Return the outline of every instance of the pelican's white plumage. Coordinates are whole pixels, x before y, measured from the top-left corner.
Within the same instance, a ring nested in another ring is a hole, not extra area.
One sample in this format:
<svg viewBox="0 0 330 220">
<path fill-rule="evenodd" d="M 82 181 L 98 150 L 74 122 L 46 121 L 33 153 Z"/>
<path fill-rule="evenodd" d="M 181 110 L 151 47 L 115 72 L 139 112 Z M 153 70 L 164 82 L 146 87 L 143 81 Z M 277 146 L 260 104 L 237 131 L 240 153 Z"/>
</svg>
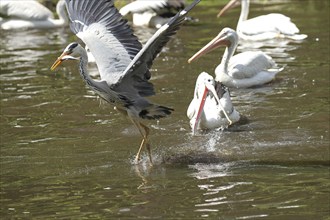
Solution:
<svg viewBox="0 0 330 220">
<path fill-rule="evenodd" d="M 159 28 L 164 24 L 168 22 L 170 18 L 174 16 L 178 11 L 183 9 L 185 5 L 185 0 L 137 0 L 130 3 L 121 8 L 119 12 L 124 16 L 129 15 L 127 14 L 132 14 L 133 20 L 133 25 L 138 26 L 147 26 Z"/>
<path fill-rule="evenodd" d="M 222 45 L 226 46 L 221 62 L 216 68 L 215 71 L 216 76 L 215 80 L 220 82 L 228 87 L 243 88 L 257 86 L 267 83 L 273 80 L 278 72 L 284 69 L 278 67 L 272 58 L 261 51 L 249 52 L 244 52 L 233 56 L 238 44 L 238 35 L 232 28 L 224 28 L 219 34 L 198 52 L 190 58 L 188 62 L 192 61 L 212 50 Z"/>
<path fill-rule="evenodd" d="M 224 87 L 220 82 L 216 82 L 212 76 L 205 72 L 202 72 L 197 78 L 194 92 L 194 96 L 187 110 L 187 115 L 190 120 L 190 124 L 194 134 L 198 130 L 203 130 L 220 128 L 224 128 L 231 124 L 238 122 L 240 118 L 240 114 L 236 111 L 232 104 L 228 88 Z"/>
<path fill-rule="evenodd" d="M 287 38 L 295 40 L 301 40 L 306 38 L 308 36 L 305 34 L 299 34 L 299 30 L 296 25 L 292 22 L 290 18 L 282 14 L 277 13 L 273 13 L 252 18 L 248 20 L 249 8 L 250 0 L 232 0 L 219 12 L 218 17 L 225 13 L 228 9 L 232 8 L 235 4 L 241 1 L 241 11 L 236 30 L 240 38 L 244 40 L 253 40 L 251 41 L 266 40 L 276 38 Z"/>
<path fill-rule="evenodd" d="M 60 19 L 54 19 L 52 12 L 47 8 L 38 2 L 34 0 L 28 0 L 30 1 L 22 0 L 0 0 L 0 14 L 4 15 L 9 18 L 2 19 L 0 22 L 0 29 L 8 30 L 15 29 L 41 28 L 49 28 L 60 27 L 68 25 L 68 20 L 65 8 L 65 0 L 59 0 L 56 7 L 56 11 Z"/>
</svg>

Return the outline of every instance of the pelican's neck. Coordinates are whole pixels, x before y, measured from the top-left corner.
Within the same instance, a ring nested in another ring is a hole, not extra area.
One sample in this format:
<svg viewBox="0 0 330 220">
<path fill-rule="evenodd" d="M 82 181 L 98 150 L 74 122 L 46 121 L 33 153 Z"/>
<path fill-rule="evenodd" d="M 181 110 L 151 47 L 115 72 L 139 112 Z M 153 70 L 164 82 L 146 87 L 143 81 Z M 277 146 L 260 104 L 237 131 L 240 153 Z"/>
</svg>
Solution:
<svg viewBox="0 0 330 220">
<path fill-rule="evenodd" d="M 242 0 L 241 3 L 241 9 L 240 16 L 238 21 L 238 25 L 242 22 L 246 20 L 247 20 L 249 12 L 249 0 Z"/>
<path fill-rule="evenodd" d="M 229 62 L 235 51 L 237 46 L 237 42 L 231 42 L 231 44 L 227 47 L 226 48 L 224 53 L 220 64 L 216 69 L 216 79 L 214 80 L 221 82 L 226 81 L 223 79 L 228 77 L 228 70 Z"/>
<path fill-rule="evenodd" d="M 60 25 L 68 24 L 69 22 L 68 16 L 66 12 L 66 4 L 64 0 L 60 0 L 57 4 L 56 9 L 56 11 L 59 17 L 59 20 L 56 21 L 57 24 Z"/>
</svg>

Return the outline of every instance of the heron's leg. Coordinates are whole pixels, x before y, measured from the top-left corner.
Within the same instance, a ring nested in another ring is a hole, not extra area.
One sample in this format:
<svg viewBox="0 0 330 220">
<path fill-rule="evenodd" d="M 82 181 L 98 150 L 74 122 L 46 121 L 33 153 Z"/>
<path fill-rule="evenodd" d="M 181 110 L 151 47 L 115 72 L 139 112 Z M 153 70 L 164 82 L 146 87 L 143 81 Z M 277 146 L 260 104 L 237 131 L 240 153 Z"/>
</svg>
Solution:
<svg viewBox="0 0 330 220">
<path fill-rule="evenodd" d="M 133 119 L 131 119 L 133 123 L 138 129 L 143 138 L 140 145 L 138 152 L 136 156 L 136 161 L 138 161 L 140 160 L 140 156 L 143 146 L 147 143 L 147 139 L 149 134 L 149 128 L 143 124 L 138 122 Z M 151 162 L 152 163 L 150 151 L 150 148 L 148 144 L 147 148 L 149 153 L 149 158 Z"/>
<path fill-rule="evenodd" d="M 152 160 L 151 150 L 150 145 L 148 142 L 148 138 L 150 131 L 150 129 L 145 125 L 141 123 L 140 124 L 143 129 L 144 127 L 145 132 L 145 136 L 144 139 L 145 137 L 145 142 L 146 148 L 148 152 L 149 158 L 151 164 L 153 163 Z"/>
</svg>

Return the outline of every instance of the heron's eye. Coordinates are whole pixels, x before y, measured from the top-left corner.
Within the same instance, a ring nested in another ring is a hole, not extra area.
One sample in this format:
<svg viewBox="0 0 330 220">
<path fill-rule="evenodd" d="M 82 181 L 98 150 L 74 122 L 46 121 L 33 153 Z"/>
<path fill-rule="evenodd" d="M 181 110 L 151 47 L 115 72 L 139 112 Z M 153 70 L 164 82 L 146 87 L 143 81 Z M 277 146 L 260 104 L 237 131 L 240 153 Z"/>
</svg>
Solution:
<svg viewBox="0 0 330 220">
<path fill-rule="evenodd" d="M 78 46 L 78 43 L 74 42 L 73 44 L 72 42 L 68 48 L 68 50 L 72 51 L 72 50 Z"/>
</svg>

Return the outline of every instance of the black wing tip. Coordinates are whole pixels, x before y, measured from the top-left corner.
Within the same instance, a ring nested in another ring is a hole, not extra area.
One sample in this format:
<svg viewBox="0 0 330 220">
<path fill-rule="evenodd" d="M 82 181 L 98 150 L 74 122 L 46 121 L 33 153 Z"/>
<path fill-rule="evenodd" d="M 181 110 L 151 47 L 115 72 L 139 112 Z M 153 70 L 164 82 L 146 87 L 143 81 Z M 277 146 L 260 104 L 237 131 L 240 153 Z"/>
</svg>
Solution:
<svg viewBox="0 0 330 220">
<path fill-rule="evenodd" d="M 185 11 L 187 13 L 188 12 L 200 2 L 202 0 L 195 0 L 195 1 L 186 7 L 183 11 Z"/>
<path fill-rule="evenodd" d="M 152 108 L 144 109 L 140 111 L 139 116 L 143 119 L 151 120 L 155 120 L 166 117 L 167 116 L 171 114 L 174 110 L 174 109 L 164 106 L 153 105 Z"/>
<path fill-rule="evenodd" d="M 195 0 L 194 2 L 189 5 L 184 9 L 176 14 L 176 15 L 166 24 L 170 26 L 171 25 L 187 15 L 188 12 L 198 4 L 201 0 Z"/>
</svg>

